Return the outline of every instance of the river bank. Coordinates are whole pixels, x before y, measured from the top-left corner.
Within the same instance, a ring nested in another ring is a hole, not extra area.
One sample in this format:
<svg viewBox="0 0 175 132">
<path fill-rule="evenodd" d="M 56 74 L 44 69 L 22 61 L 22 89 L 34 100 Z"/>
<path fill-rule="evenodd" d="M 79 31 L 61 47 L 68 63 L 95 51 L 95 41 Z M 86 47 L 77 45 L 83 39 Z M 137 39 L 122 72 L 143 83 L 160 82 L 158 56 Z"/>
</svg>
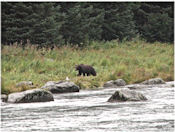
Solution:
<svg viewBox="0 0 175 132">
<path fill-rule="evenodd" d="M 65 47 L 56 48 L 56 47 L 52 50 L 43 48 L 37 50 L 34 45 L 26 45 L 25 49 L 16 45 L 2 47 L 2 88 L 1 93 L 7 94 L 15 92 L 24 91 L 32 88 L 28 87 L 16 87 L 16 84 L 22 81 L 32 81 L 34 84 L 34 88 L 39 88 L 49 81 L 55 81 L 64 80 L 68 77 L 71 81 L 78 85 L 82 89 L 92 89 L 100 87 L 106 82 L 110 80 L 115 80 L 121 78 L 125 80 L 127 84 L 138 83 L 151 78 L 160 77 L 166 81 L 170 81 L 174 80 L 174 63 L 173 56 L 174 54 L 173 45 L 162 43 L 156 43 L 152 44 L 139 40 L 135 41 L 125 42 L 120 43 L 116 41 L 106 42 L 93 42 L 87 47 L 81 48 L 71 47 L 63 46 Z M 75 70 L 75 65 L 80 63 L 92 65 L 97 72 L 97 76 L 81 77 L 76 77 L 77 73 Z"/>
<path fill-rule="evenodd" d="M 75 84 L 75 83 L 68 81 L 64 80 L 66 81 L 61 81 L 57 82 L 51 81 L 47 82 L 43 87 L 29 90 L 26 90 L 22 92 L 17 92 L 9 94 L 10 95 L 1 94 L 1 99 L 3 102 L 12 103 L 24 103 L 45 102 L 54 101 L 53 93 L 54 94 L 71 93 L 80 91 L 80 87 Z M 143 95 L 140 93 L 135 92 L 128 89 L 137 89 L 146 88 L 150 86 L 148 85 L 155 85 L 166 84 L 166 82 L 160 78 L 154 78 L 141 82 L 143 83 L 138 84 L 126 85 L 126 83 L 123 79 L 111 80 L 107 82 L 103 85 L 104 86 L 97 89 L 110 88 L 114 88 L 129 87 L 126 89 L 120 90 L 118 91 L 113 95 L 111 97 L 108 101 L 110 102 L 127 101 L 136 101 L 147 100 L 147 98 Z M 22 85 L 24 88 L 24 86 L 33 87 L 33 83 L 31 81 L 29 82 L 23 82 L 25 81 L 18 83 L 18 86 Z M 170 87 L 174 87 L 174 83 L 173 85 Z"/>
</svg>

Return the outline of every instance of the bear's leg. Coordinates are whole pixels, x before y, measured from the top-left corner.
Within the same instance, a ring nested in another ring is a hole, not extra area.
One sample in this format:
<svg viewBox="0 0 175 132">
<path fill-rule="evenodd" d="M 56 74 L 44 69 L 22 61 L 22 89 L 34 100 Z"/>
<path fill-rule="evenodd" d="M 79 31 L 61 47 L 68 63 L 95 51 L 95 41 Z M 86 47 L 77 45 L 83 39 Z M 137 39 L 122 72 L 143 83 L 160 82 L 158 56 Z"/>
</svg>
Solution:
<svg viewBox="0 0 175 132">
<path fill-rule="evenodd" d="M 87 73 L 87 77 L 88 76 L 91 74 Z"/>
<path fill-rule="evenodd" d="M 83 73 L 83 76 L 85 76 L 85 73 Z"/>
<path fill-rule="evenodd" d="M 81 76 L 81 73 L 80 70 L 77 76 Z"/>
</svg>

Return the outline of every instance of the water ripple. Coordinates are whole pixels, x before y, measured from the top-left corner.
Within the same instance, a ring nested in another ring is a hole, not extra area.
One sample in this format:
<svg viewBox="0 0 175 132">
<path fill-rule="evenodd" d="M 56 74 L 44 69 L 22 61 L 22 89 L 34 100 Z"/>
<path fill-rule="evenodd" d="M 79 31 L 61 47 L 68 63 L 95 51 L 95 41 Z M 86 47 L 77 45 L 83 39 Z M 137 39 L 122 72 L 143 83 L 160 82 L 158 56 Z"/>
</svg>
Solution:
<svg viewBox="0 0 175 132">
<path fill-rule="evenodd" d="M 116 88 L 107 88 L 99 90 L 83 90 L 78 93 L 54 94 L 55 101 L 51 102 L 37 103 L 17 104 L 13 104 L 5 103 L 1 102 L 1 130 L 4 132 L 42 132 L 108 132 L 143 132 L 147 131 L 154 132 L 161 132 L 165 131 L 172 132 L 174 131 L 174 88 L 169 86 L 174 82 L 171 82 L 163 85 L 149 86 L 146 88 L 138 89 L 134 89 L 144 94 L 148 99 L 148 101 L 134 102 L 125 102 L 111 103 L 107 102 L 108 98 L 116 91 Z"/>
</svg>

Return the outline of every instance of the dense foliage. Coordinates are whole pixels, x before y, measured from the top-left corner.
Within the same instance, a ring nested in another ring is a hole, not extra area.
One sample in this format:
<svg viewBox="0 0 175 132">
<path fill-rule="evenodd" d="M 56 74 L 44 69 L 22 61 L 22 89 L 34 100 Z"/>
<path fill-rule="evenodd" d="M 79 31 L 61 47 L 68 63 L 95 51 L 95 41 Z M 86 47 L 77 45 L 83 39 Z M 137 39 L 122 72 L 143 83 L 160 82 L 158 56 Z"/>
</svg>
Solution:
<svg viewBox="0 0 175 132">
<path fill-rule="evenodd" d="M 2 16 L 1 20 L 2 26 L 2 44 L 10 44 L 17 42 L 23 44 L 29 42 L 33 44 L 37 44 L 41 46 L 56 45 L 58 46 L 66 44 L 78 44 L 79 46 L 83 46 L 91 41 L 98 40 L 105 40 L 103 41 L 112 40 L 130 40 L 138 36 L 145 39 L 146 41 L 155 42 L 153 41 L 169 42 L 173 42 L 174 30 L 173 22 L 174 18 L 174 10 L 173 12 L 174 7 L 173 2 L 132 2 L 54 2 L 44 2 L 38 3 L 34 2 L 2 2 Z"/>
</svg>

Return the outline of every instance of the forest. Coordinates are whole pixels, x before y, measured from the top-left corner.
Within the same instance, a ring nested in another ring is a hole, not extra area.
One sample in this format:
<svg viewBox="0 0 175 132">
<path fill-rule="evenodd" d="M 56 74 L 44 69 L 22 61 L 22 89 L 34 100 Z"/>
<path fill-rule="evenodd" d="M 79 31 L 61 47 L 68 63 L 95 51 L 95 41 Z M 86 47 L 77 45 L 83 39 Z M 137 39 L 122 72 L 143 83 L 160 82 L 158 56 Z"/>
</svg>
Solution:
<svg viewBox="0 0 175 132">
<path fill-rule="evenodd" d="M 124 40 L 132 40 L 137 37 L 138 37 L 148 42 L 165 42 L 172 43 L 174 36 L 174 2 L 2 2 L 1 5 L 2 6 L 1 10 L 2 16 L 1 20 L 2 26 L 1 32 L 2 36 L 2 45 L 8 45 L 12 44 L 16 42 L 23 45 L 30 42 L 32 44 L 38 45 L 40 47 L 48 47 L 55 46 L 59 47 L 65 45 L 77 45 L 83 47 L 87 45 L 93 41 L 105 41 L 117 40 L 120 42 Z"/>
</svg>

